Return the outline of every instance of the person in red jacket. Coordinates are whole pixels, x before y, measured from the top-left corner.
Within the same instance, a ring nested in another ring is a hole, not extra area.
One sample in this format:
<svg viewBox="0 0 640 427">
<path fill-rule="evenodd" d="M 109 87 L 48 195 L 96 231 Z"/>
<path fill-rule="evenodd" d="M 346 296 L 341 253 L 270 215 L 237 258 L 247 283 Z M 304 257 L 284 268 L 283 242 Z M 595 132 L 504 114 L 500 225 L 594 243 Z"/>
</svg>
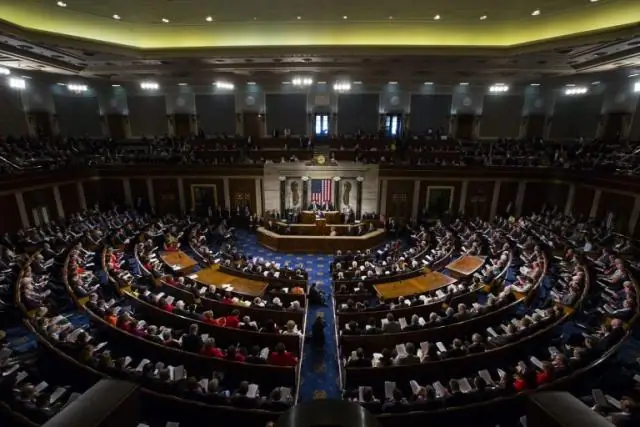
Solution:
<svg viewBox="0 0 640 427">
<path fill-rule="evenodd" d="M 516 372 L 514 376 L 513 387 L 516 392 L 520 392 L 525 390 L 526 388 L 527 390 L 527 385 L 526 381 L 524 377 L 521 373 L 517 372 Z"/>
<path fill-rule="evenodd" d="M 225 321 L 224 326 L 231 328 L 236 328 L 240 325 L 240 320 L 239 316 L 240 314 L 238 310 L 233 310 L 231 314 L 231 315 L 225 317 Z"/>
<path fill-rule="evenodd" d="M 209 338 L 204 344 L 203 348 L 201 349 L 200 354 L 211 357 L 219 358 L 223 358 L 224 354 L 220 348 L 216 347 L 215 343 L 215 339 Z"/>
<path fill-rule="evenodd" d="M 540 385 L 551 382 L 553 379 L 553 365 L 549 362 L 543 362 L 543 370 L 536 372 L 536 385 Z"/>
<path fill-rule="evenodd" d="M 268 359 L 268 363 L 272 365 L 285 366 L 295 366 L 299 360 L 291 353 L 286 351 L 284 343 L 278 343 L 275 347 L 275 351 L 271 352 Z"/>
<path fill-rule="evenodd" d="M 160 308 L 168 312 L 173 312 L 174 307 L 172 304 L 168 303 L 166 299 L 165 298 L 161 298 L 158 304 Z"/>
</svg>

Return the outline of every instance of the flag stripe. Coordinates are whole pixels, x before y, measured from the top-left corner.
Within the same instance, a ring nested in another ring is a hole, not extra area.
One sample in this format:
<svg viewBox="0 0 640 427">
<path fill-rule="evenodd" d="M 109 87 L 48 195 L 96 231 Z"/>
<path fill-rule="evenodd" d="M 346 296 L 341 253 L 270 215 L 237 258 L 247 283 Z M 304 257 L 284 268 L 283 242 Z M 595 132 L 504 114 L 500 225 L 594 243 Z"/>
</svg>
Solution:
<svg viewBox="0 0 640 427">
<path fill-rule="evenodd" d="M 311 181 L 311 201 L 318 203 L 331 203 L 333 196 L 333 179 L 315 179 Z"/>
</svg>

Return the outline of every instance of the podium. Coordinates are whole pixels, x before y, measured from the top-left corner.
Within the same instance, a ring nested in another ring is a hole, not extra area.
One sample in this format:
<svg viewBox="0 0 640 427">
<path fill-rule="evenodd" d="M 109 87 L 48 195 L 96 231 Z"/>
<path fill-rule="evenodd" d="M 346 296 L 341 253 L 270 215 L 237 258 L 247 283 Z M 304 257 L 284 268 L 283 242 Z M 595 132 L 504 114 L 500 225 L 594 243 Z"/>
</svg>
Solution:
<svg viewBox="0 0 640 427">
<path fill-rule="evenodd" d="M 321 219 L 325 220 L 327 224 L 340 224 L 340 211 L 323 211 Z M 315 211 L 301 211 L 300 216 L 300 222 L 303 224 L 312 224 L 316 223 L 318 216 Z"/>
</svg>

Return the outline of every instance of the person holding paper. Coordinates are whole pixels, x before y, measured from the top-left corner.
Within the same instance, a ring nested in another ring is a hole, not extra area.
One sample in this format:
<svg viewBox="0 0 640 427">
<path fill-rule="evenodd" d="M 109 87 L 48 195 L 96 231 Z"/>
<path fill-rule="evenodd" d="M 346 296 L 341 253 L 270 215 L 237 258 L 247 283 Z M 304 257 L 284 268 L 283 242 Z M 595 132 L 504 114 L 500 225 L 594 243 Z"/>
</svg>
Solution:
<svg viewBox="0 0 640 427">
<path fill-rule="evenodd" d="M 395 317 L 392 313 L 388 313 L 386 317 L 386 322 L 383 322 L 383 324 L 382 329 L 383 333 L 400 333 L 402 330 L 400 325 L 399 322 L 395 321 Z"/>
<path fill-rule="evenodd" d="M 416 365 L 421 363 L 420 358 L 416 354 L 416 349 L 414 343 L 407 343 L 404 347 L 406 354 L 401 356 L 399 355 L 397 359 L 397 364 L 402 366 L 405 365 Z"/>
<path fill-rule="evenodd" d="M 353 352 L 353 354 L 349 358 L 347 365 L 349 367 L 359 367 L 364 368 L 372 366 L 372 359 L 365 357 L 364 348 L 359 348 Z"/>
</svg>

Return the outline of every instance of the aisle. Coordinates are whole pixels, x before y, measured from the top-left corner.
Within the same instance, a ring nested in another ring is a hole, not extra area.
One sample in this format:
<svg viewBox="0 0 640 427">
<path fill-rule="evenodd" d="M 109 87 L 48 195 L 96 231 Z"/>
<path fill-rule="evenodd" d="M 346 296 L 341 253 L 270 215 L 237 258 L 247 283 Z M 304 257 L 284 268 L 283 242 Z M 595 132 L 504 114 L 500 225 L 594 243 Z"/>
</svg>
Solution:
<svg viewBox="0 0 640 427">
<path fill-rule="evenodd" d="M 335 328 L 335 321 L 332 300 L 332 289 L 329 269 L 332 259 L 332 255 L 295 254 L 274 252 L 259 245 L 256 241 L 255 236 L 239 230 L 236 234 L 236 243 L 241 252 L 248 256 L 262 257 L 266 260 L 282 263 L 287 262 L 298 264 L 302 263 L 309 274 L 309 281 L 318 283 L 318 288 L 326 294 L 328 305 L 324 307 L 309 307 L 307 313 L 307 336 L 311 335 L 311 326 L 318 315 L 323 315 L 326 323 L 326 346 L 323 354 L 314 354 L 309 341 L 305 342 L 303 355 L 300 390 L 300 401 L 306 401 L 316 398 L 340 398 L 339 375 L 339 367 L 337 357 L 337 345 L 334 332 Z"/>
</svg>

